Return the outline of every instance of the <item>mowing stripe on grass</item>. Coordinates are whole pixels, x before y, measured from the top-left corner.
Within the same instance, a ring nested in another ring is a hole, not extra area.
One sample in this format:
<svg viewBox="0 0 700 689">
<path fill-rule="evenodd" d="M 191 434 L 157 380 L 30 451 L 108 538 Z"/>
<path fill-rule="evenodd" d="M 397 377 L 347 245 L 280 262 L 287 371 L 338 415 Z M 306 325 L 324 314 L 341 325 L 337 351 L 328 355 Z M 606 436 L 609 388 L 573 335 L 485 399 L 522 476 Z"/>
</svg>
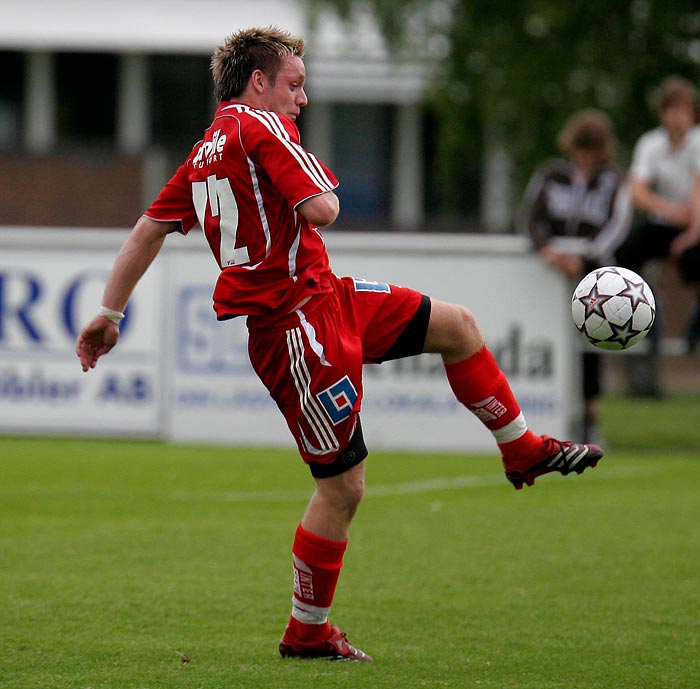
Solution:
<svg viewBox="0 0 700 689">
<path fill-rule="evenodd" d="M 508 487 L 503 474 L 491 474 L 482 476 L 462 475 L 450 477 L 443 477 L 426 480 L 382 485 L 368 486 L 365 491 L 365 498 L 387 497 L 412 494 L 418 494 L 501 485 Z M 208 494 L 207 499 L 226 502 L 275 503 L 305 501 L 309 499 L 311 492 L 310 490 L 276 491 L 232 491 Z M 647 467 L 623 466 L 625 467 L 611 467 L 604 470 L 586 474 L 586 478 L 599 480 L 618 479 L 654 474 L 654 469 Z M 202 499 L 202 494 L 179 491 L 170 495 L 172 499 L 179 500 Z"/>
</svg>

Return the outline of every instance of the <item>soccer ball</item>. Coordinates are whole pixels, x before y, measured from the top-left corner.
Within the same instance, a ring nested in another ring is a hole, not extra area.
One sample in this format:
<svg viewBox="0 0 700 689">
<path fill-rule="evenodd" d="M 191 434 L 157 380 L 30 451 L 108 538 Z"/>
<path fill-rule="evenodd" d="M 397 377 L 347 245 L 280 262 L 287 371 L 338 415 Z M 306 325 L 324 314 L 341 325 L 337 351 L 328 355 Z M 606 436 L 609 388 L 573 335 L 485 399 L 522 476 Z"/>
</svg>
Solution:
<svg viewBox="0 0 700 689">
<path fill-rule="evenodd" d="M 597 347 L 608 350 L 621 350 L 630 348 L 644 338 L 654 323 L 656 309 L 654 296 L 651 289 L 644 279 L 631 270 L 620 267 L 609 266 L 596 269 L 584 277 L 577 286 L 572 297 L 572 315 L 574 323 L 583 337 Z"/>
</svg>

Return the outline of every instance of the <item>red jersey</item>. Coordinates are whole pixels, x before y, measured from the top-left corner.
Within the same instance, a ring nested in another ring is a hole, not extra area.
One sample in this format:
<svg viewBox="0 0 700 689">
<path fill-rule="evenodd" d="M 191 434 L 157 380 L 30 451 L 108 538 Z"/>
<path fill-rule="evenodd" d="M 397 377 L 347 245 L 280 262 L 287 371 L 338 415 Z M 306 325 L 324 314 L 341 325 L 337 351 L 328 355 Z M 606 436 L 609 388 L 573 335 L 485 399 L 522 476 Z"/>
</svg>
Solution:
<svg viewBox="0 0 700 689">
<path fill-rule="evenodd" d="M 287 313 L 306 297 L 331 290 L 328 256 L 321 233 L 295 209 L 303 201 L 337 187 L 338 183 L 332 172 L 301 146 L 297 126 L 286 117 L 237 103 L 224 102 L 219 105 L 211 126 L 144 215 L 158 221 L 178 221 L 185 235 L 198 221 L 221 270 L 214 292 L 214 306 L 219 320 L 244 315 L 270 317 Z"/>
</svg>

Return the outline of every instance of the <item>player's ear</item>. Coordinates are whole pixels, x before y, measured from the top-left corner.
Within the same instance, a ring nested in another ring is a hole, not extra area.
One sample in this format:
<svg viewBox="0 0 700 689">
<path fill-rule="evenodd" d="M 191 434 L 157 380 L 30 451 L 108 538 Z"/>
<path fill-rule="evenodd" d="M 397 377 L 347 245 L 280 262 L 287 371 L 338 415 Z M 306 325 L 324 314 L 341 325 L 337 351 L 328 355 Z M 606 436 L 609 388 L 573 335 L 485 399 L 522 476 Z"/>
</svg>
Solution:
<svg viewBox="0 0 700 689">
<path fill-rule="evenodd" d="M 250 79 L 250 83 L 256 93 L 261 94 L 265 91 L 266 86 L 268 82 L 267 76 L 259 69 L 257 69 L 252 72 Z"/>
</svg>

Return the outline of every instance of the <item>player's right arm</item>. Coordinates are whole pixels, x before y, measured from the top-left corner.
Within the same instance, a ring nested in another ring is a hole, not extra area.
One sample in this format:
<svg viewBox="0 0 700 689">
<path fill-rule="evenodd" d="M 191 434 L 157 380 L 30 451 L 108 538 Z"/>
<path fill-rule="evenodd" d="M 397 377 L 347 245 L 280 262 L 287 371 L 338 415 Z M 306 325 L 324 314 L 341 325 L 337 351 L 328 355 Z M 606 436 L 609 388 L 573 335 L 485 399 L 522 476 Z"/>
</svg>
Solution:
<svg viewBox="0 0 700 689">
<path fill-rule="evenodd" d="M 673 257 L 677 258 L 688 249 L 699 244 L 700 244 L 700 170 L 694 174 L 693 187 L 690 200 L 691 212 L 691 217 L 689 227 L 673 239 L 670 245 L 670 252 Z"/>
<path fill-rule="evenodd" d="M 551 238 L 552 232 L 550 219 L 545 196 L 545 187 L 550 178 L 550 170 L 553 164 L 548 162 L 538 167 L 533 174 L 529 181 L 515 216 L 516 231 L 525 236 L 529 236 L 535 248 L 540 251 L 546 247 Z"/>
<path fill-rule="evenodd" d="M 176 222 L 157 222 L 143 215 L 137 222 L 122 247 L 115 261 L 104 292 L 102 306 L 118 312 L 123 312 L 134 288 L 162 247 L 166 236 L 180 226 Z M 83 329 L 76 340 L 76 353 L 80 360 L 83 371 L 94 368 L 99 358 L 108 352 L 116 345 L 119 335 L 119 326 L 104 316 L 96 315 Z"/>
<path fill-rule="evenodd" d="M 666 198 L 654 192 L 650 184 L 647 180 L 630 175 L 629 182 L 631 197 L 635 206 L 641 210 L 665 218 L 669 224 L 675 227 L 686 227 L 690 221 L 690 204 L 686 201 L 677 201 Z"/>
</svg>

